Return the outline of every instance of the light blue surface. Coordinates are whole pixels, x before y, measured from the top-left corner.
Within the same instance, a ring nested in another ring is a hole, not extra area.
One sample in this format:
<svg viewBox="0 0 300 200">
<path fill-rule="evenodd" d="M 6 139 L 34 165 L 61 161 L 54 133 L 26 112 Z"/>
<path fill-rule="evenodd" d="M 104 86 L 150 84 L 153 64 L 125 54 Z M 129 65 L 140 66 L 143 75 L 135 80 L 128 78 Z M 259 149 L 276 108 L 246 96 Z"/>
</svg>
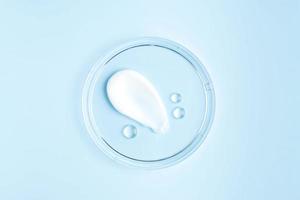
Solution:
<svg viewBox="0 0 300 200">
<path fill-rule="evenodd" d="M 0 199 L 181 199 L 229 199 L 299 199 L 300 159 L 299 87 L 300 83 L 299 27 L 300 15 L 299 1 L 155 1 L 47 1 L 0 1 L 0 89 L 1 93 L 0 108 Z M 207 138 L 199 150 L 184 162 L 170 168 L 156 171 L 146 171 L 127 168 L 116 164 L 99 151 L 88 136 L 82 121 L 80 99 L 84 79 L 93 63 L 111 47 L 118 43 L 139 36 L 156 36 L 165 37 L 181 43 L 197 54 L 206 66 L 214 83 L 217 105 L 214 124 Z"/>
</svg>

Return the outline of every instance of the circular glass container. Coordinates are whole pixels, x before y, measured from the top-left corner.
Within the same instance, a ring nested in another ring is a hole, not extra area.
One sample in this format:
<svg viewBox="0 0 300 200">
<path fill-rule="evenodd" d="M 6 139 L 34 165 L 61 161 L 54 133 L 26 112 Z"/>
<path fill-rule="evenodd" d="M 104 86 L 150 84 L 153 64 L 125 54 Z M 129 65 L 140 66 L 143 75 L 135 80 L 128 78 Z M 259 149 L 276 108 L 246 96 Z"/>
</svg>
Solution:
<svg viewBox="0 0 300 200">
<path fill-rule="evenodd" d="M 97 61 L 89 73 L 85 82 L 82 97 L 82 108 L 84 120 L 86 126 L 89 134 L 97 146 L 107 155 L 114 160 L 127 165 L 151 169 L 166 167 L 177 163 L 183 160 L 187 157 L 199 147 L 205 138 L 213 120 L 215 101 L 213 86 L 208 74 L 203 65 L 196 56 L 184 47 L 172 41 L 160 38 L 149 37 L 133 40 L 119 46 Z M 170 124 L 170 130 L 165 134 L 161 134 L 153 133 L 150 129 L 127 117 L 117 112 L 110 103 L 107 97 L 106 90 L 106 84 L 108 79 L 116 72 L 123 69 L 131 69 L 137 71 L 149 80 L 154 86 L 158 92 L 167 110 Z"/>
</svg>

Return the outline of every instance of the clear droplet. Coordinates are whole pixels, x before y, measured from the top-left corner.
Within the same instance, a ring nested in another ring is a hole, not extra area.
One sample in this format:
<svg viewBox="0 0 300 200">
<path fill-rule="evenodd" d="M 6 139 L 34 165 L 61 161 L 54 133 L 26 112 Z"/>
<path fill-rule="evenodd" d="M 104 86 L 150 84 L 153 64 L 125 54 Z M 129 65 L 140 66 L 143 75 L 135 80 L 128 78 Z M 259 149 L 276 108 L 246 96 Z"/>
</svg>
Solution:
<svg viewBox="0 0 300 200">
<path fill-rule="evenodd" d="M 178 93 L 172 93 L 170 96 L 170 98 L 171 102 L 175 103 L 179 103 L 180 102 L 182 98 L 180 94 Z"/>
<path fill-rule="evenodd" d="M 184 109 L 180 107 L 176 107 L 172 112 L 173 117 L 176 119 L 180 119 L 184 117 L 185 115 L 185 110 Z"/>
<path fill-rule="evenodd" d="M 122 132 L 125 138 L 130 139 L 134 138 L 134 136 L 135 138 L 137 134 L 137 130 L 135 126 L 131 125 L 127 125 L 123 128 Z"/>
</svg>

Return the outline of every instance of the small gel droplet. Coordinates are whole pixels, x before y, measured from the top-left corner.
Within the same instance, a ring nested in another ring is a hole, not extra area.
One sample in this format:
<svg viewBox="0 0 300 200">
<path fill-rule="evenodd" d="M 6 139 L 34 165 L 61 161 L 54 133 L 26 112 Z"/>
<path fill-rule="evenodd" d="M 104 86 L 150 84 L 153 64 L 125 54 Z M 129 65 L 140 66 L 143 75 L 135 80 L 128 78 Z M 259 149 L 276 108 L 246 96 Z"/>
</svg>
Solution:
<svg viewBox="0 0 300 200">
<path fill-rule="evenodd" d="M 184 117 L 185 115 L 185 110 L 184 109 L 180 107 L 176 107 L 172 112 L 173 117 L 176 119 L 180 119 Z"/>
<path fill-rule="evenodd" d="M 171 102 L 175 103 L 179 103 L 180 102 L 182 98 L 180 94 L 178 93 L 172 93 L 170 96 L 170 98 Z"/>
<path fill-rule="evenodd" d="M 122 132 L 124 137 L 128 139 L 132 139 L 132 138 L 136 137 L 137 133 L 137 130 L 135 126 L 131 125 L 127 125 L 123 128 Z"/>
</svg>

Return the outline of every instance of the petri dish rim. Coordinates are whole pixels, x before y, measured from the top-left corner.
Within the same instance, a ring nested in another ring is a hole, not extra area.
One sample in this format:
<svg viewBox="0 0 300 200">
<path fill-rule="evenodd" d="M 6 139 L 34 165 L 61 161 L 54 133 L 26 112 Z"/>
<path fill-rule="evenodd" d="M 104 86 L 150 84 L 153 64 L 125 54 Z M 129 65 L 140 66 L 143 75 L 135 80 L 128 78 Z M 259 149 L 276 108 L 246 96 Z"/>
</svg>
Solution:
<svg viewBox="0 0 300 200">
<path fill-rule="evenodd" d="M 148 169 L 157 169 L 167 167 L 175 164 L 183 160 L 199 148 L 205 139 L 208 133 L 213 121 L 215 109 L 215 96 L 212 82 L 204 66 L 198 58 L 190 51 L 181 45 L 173 41 L 157 37 L 144 37 L 129 41 L 115 48 L 103 57 L 100 58 L 92 67 L 85 81 L 82 93 L 82 110 L 84 123 L 90 136 L 98 148 L 104 152 L 109 157 L 115 161 L 128 166 L 138 167 Z M 129 157 L 117 151 L 107 143 L 103 137 L 101 137 L 101 132 L 98 128 L 94 119 L 93 114 L 92 103 L 91 103 L 97 81 L 101 73 L 101 69 L 111 60 L 123 52 L 132 48 L 139 47 L 142 46 L 155 46 L 165 48 L 178 54 L 188 61 L 193 67 L 196 73 L 202 82 L 205 92 L 205 102 L 206 100 L 205 117 L 194 139 L 186 147 L 175 154 L 168 157 L 157 160 L 140 160 Z"/>
</svg>

